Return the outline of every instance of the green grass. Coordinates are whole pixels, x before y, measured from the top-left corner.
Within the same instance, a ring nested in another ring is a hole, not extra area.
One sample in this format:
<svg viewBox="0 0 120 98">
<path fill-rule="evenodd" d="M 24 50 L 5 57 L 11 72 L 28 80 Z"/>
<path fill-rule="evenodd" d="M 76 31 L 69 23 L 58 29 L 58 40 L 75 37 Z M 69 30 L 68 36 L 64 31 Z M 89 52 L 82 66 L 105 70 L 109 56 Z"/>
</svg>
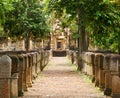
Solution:
<svg viewBox="0 0 120 98">
<path fill-rule="evenodd" d="M 78 74 L 82 77 L 83 80 L 91 85 L 95 88 L 97 92 L 101 93 L 102 96 L 103 94 L 103 92 L 101 91 L 99 87 L 95 87 L 95 86 L 94 82 L 93 84 L 91 78 L 83 73 L 79 71 L 78 70 Z"/>
</svg>

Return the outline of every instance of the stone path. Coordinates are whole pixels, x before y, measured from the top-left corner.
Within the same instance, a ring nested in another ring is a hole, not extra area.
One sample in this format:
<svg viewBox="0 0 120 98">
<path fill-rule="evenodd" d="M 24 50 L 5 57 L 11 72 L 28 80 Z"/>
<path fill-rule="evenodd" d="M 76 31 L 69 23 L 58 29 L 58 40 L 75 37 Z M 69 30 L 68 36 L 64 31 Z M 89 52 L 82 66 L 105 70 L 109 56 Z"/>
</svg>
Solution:
<svg viewBox="0 0 120 98">
<path fill-rule="evenodd" d="M 76 66 L 71 64 L 69 60 L 65 57 L 52 57 L 49 64 L 48 65 L 36 80 L 34 84 L 33 83 L 33 87 L 29 88 L 28 92 L 25 92 L 24 96 L 20 98 L 108 98 L 108 97 L 102 95 L 104 94 L 101 92 L 96 88 L 95 88 L 93 84 L 89 82 L 85 79 L 83 77 L 80 73 L 79 75 L 77 71 L 76 73 Z"/>
</svg>

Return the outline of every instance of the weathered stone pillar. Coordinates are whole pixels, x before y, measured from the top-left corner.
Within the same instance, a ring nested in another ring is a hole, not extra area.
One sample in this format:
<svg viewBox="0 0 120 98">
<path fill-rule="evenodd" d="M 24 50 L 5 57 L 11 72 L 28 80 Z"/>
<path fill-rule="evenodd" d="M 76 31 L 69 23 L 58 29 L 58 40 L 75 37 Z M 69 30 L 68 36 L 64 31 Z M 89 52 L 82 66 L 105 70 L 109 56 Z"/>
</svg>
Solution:
<svg viewBox="0 0 120 98">
<path fill-rule="evenodd" d="M 95 68 L 95 86 L 99 86 L 99 69 L 98 65 L 99 55 L 97 52 L 95 55 L 95 62 L 94 60 Z"/>
<path fill-rule="evenodd" d="M 28 87 L 32 87 L 32 67 L 33 61 L 32 63 L 33 60 L 31 59 L 33 59 L 31 54 L 29 52 L 28 57 L 28 69 L 27 82 Z"/>
<path fill-rule="evenodd" d="M 12 59 L 12 69 L 11 76 L 12 74 L 11 81 L 11 98 L 18 98 L 18 85 L 19 87 L 18 83 L 18 79 L 19 67 L 19 60 L 17 56 L 13 55 L 11 56 L 10 54 L 10 58 Z"/>
<path fill-rule="evenodd" d="M 112 98 L 120 98 L 120 80 L 119 73 L 120 59 L 120 55 L 114 55 L 111 57 L 110 68 L 110 69 L 112 77 Z"/>
<path fill-rule="evenodd" d="M 87 55 L 86 59 L 87 57 L 86 61 L 87 65 L 86 63 L 87 67 L 86 69 L 87 71 L 87 75 L 91 76 L 90 77 L 91 79 L 93 74 L 92 65 L 92 61 L 91 54 L 93 53 L 89 52 L 86 52 L 86 57 Z"/>
<path fill-rule="evenodd" d="M 111 78 L 110 67 L 110 61 L 111 55 L 104 55 L 104 63 L 103 67 L 105 71 L 105 85 L 104 94 L 108 96 L 110 96 L 112 91 L 111 88 L 112 79 L 111 81 L 112 76 Z"/>
<path fill-rule="evenodd" d="M 12 62 L 10 58 L 11 57 L 9 57 L 6 55 L 5 55 L 1 57 L 0 60 L 0 98 L 10 98 L 10 86 L 11 72 L 12 67 L 11 66 L 12 63 L 10 62 Z"/>
<path fill-rule="evenodd" d="M 41 63 L 40 61 L 41 68 L 40 66 L 41 70 L 42 71 L 44 67 L 43 68 L 44 64 L 44 53 L 45 52 L 41 51 Z"/>
<path fill-rule="evenodd" d="M 103 62 L 104 58 L 103 54 L 100 54 L 99 56 L 99 60 L 97 61 L 99 61 L 98 65 L 99 69 L 99 86 L 101 90 L 103 90 L 105 86 L 105 81 L 104 76 L 105 78 L 105 72 L 103 68 Z"/>
<path fill-rule="evenodd" d="M 86 69 L 85 71 L 86 67 L 86 54 L 85 53 L 87 52 L 82 52 L 82 61 L 83 63 L 82 68 L 82 72 L 86 74 Z M 79 61 L 78 60 L 78 62 L 79 62 Z"/>
<path fill-rule="evenodd" d="M 25 83 L 24 79 L 25 71 L 25 61 L 24 56 L 20 55 L 18 56 L 19 60 L 19 72 L 18 85 L 18 96 L 22 96 L 24 93 L 24 87 Z"/>
<path fill-rule="evenodd" d="M 40 58 L 41 60 L 40 52 L 37 52 L 37 74 L 41 73 L 40 72 Z"/>
<path fill-rule="evenodd" d="M 49 60 L 49 51 L 45 51 L 45 66 L 44 67 L 48 64 Z"/>
<path fill-rule="evenodd" d="M 95 80 L 95 65 L 94 64 L 95 54 L 93 53 L 90 54 L 91 59 L 92 71 L 92 82 L 96 81 Z"/>
<path fill-rule="evenodd" d="M 37 65 L 37 57 L 36 52 L 34 52 L 32 53 L 33 57 L 32 55 L 33 59 L 32 70 L 32 80 L 34 80 L 36 79 L 37 75 L 36 70 L 37 70 L 36 66 L 37 67 L 36 63 Z M 33 82 L 34 81 L 32 81 L 32 82 Z"/>
<path fill-rule="evenodd" d="M 18 73 L 14 73 L 11 78 L 11 98 L 18 98 Z"/>
<path fill-rule="evenodd" d="M 25 62 L 24 63 L 25 70 L 24 71 L 23 79 L 24 83 L 23 81 L 24 85 L 23 83 L 24 87 L 24 91 L 28 91 L 27 78 L 28 66 L 28 58 L 26 54 L 22 54 L 23 58 Z"/>
<path fill-rule="evenodd" d="M 76 51 L 73 52 L 74 64 L 77 64 L 77 56 Z"/>
<path fill-rule="evenodd" d="M 72 54 L 74 54 L 72 50 L 71 52 L 71 61 L 73 65 L 74 63 L 74 55 Z"/>
</svg>

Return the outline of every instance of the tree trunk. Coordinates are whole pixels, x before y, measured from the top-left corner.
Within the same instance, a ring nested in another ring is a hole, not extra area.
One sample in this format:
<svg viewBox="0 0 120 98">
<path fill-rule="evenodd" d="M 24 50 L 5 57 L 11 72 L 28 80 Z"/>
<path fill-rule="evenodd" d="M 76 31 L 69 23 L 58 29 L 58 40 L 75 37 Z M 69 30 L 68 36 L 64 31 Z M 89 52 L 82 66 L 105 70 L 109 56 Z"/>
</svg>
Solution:
<svg viewBox="0 0 120 98">
<path fill-rule="evenodd" d="M 30 47 L 30 35 L 31 34 L 27 33 L 25 39 L 25 46 L 26 52 L 28 52 Z"/>
<path fill-rule="evenodd" d="M 78 39 L 78 69 L 77 70 L 81 71 L 83 66 L 82 61 L 82 53 L 83 51 L 87 51 L 88 49 L 88 48 L 89 42 L 88 44 L 89 40 L 88 35 L 85 30 L 85 25 L 83 19 L 84 21 L 83 16 L 84 18 L 84 12 L 82 9 L 81 11 L 79 7 L 78 9 L 78 33 L 80 36 Z"/>
</svg>

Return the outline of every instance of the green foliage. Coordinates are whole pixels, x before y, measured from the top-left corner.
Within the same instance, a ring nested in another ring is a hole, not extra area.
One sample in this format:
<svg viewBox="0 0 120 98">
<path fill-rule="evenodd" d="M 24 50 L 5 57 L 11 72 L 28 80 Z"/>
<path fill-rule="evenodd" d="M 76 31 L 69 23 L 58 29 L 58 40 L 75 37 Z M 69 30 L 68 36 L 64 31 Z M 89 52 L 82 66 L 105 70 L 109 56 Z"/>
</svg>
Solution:
<svg viewBox="0 0 120 98">
<path fill-rule="evenodd" d="M 94 43 L 94 45 L 95 45 L 100 48 L 105 49 L 110 49 L 116 52 L 118 52 L 119 48 L 119 44 L 120 42 L 119 38 L 120 34 L 120 22 L 119 24 L 120 18 L 120 10 L 119 10 L 115 7 L 114 6 L 114 5 L 107 1 L 110 1 L 108 0 L 105 2 L 99 2 L 98 5 L 94 6 L 90 11 L 88 15 L 92 17 L 88 17 L 89 25 L 92 30 L 91 36 Z M 92 2 L 91 5 L 92 7 Z M 88 8 L 90 9 L 90 7 Z"/>
<path fill-rule="evenodd" d="M 86 28 L 86 32 L 88 32 L 90 36 L 89 36 L 93 43 L 91 44 L 93 44 L 99 48 L 104 49 L 110 49 L 116 52 L 120 52 L 120 5 L 119 0 L 118 1 L 116 0 L 49 0 L 49 5 L 50 11 L 54 11 L 57 17 L 57 15 L 60 15 L 66 13 L 66 14 L 71 15 L 72 19 L 77 19 L 78 17 L 78 12 L 82 13 L 80 17 L 81 24 L 77 24 L 80 25 L 82 28 L 83 24 Z M 68 25 L 67 22 L 69 21 L 63 21 L 63 25 Z M 73 34 L 73 35 L 75 38 L 79 38 L 79 37 L 78 33 L 77 35 Z M 66 19 L 68 18 L 63 18 Z"/>
<path fill-rule="evenodd" d="M 4 29 L 8 34 L 11 37 L 25 37 L 28 33 L 30 36 L 37 37 L 41 37 L 45 35 L 45 33 L 49 32 L 49 30 L 48 26 L 46 22 L 47 20 L 45 16 L 45 12 L 43 12 L 43 5 L 39 4 L 41 3 L 37 1 L 35 2 L 36 1 L 29 3 L 31 2 L 26 2 L 22 0 L 21 1 L 15 2 L 13 2 L 13 7 L 14 9 L 6 13 L 6 21 L 4 25 Z"/>
<path fill-rule="evenodd" d="M 5 13 L 13 9 L 12 5 L 12 1 L 15 1 L 13 0 L 0 0 L 0 24 L 3 24 L 5 21 Z"/>
</svg>

